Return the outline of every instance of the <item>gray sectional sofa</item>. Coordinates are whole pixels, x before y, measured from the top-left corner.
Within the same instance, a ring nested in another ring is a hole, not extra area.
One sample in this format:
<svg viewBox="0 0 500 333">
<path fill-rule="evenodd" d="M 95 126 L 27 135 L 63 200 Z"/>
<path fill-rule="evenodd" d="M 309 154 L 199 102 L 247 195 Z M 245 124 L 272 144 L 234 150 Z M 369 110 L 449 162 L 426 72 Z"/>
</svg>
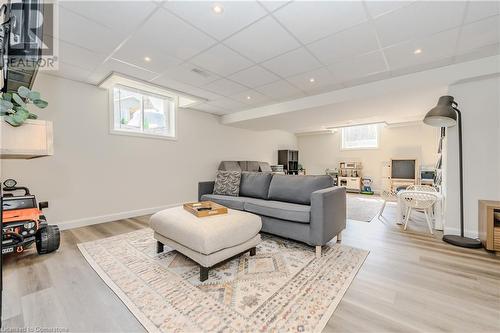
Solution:
<svg viewBox="0 0 500 333">
<path fill-rule="evenodd" d="M 239 196 L 229 196 L 213 194 L 214 181 L 200 182 L 198 186 L 198 200 L 203 201 L 209 200 L 233 209 L 246 211 L 262 216 L 262 231 L 309 244 L 316 247 L 316 253 L 320 255 L 322 246 L 336 236 L 340 241 L 342 231 L 346 226 L 346 196 L 345 189 L 340 187 L 333 187 L 333 182 L 331 176 L 306 176 L 274 175 L 270 173 L 252 172 L 242 172 Z"/>
</svg>

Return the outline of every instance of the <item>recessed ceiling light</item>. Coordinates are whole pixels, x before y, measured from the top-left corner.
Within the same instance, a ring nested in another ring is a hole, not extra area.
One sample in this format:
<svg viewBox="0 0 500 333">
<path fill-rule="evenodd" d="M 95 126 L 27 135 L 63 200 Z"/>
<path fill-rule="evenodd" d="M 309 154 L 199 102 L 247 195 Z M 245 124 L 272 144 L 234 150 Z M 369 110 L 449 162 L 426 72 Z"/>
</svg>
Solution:
<svg viewBox="0 0 500 333">
<path fill-rule="evenodd" d="M 145 58 L 144 56 L 144 61 L 149 62 L 151 61 L 151 58 L 147 56 Z"/>
<path fill-rule="evenodd" d="M 249 100 L 251 99 L 251 96 L 247 96 L 246 99 Z"/>
<path fill-rule="evenodd" d="M 315 79 L 314 78 L 310 78 L 309 81 L 310 83 L 314 83 L 315 81 Z"/>
<path fill-rule="evenodd" d="M 414 54 L 418 54 L 422 53 L 422 49 L 419 48 L 414 50 Z"/>
<path fill-rule="evenodd" d="M 212 7 L 212 11 L 216 14 L 222 14 L 224 10 L 223 6 L 219 4 L 214 4 Z"/>
</svg>

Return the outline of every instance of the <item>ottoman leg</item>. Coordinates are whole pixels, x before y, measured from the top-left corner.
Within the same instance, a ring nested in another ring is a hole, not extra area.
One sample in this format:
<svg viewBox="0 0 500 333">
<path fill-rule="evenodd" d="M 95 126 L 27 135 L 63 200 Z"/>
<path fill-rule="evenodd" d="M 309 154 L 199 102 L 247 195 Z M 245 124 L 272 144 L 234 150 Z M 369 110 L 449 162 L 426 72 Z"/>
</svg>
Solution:
<svg viewBox="0 0 500 333">
<path fill-rule="evenodd" d="M 255 256 L 256 254 L 256 247 L 254 247 L 250 249 L 250 256 Z"/>
<path fill-rule="evenodd" d="M 208 267 L 200 266 L 200 281 L 202 282 L 208 279 L 208 275 L 209 269 Z"/>
<path fill-rule="evenodd" d="M 164 250 L 164 244 L 159 241 L 157 241 L 157 245 L 156 252 L 159 253 L 163 252 Z"/>
</svg>

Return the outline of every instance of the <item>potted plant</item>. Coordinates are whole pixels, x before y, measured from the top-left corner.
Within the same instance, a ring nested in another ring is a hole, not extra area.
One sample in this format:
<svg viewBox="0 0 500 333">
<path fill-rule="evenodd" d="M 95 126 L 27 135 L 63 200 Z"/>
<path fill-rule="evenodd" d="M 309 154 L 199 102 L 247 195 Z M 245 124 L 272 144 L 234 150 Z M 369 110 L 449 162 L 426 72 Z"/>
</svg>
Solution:
<svg viewBox="0 0 500 333">
<path fill-rule="evenodd" d="M 37 120 L 38 116 L 28 110 L 28 105 L 32 104 L 41 109 L 46 108 L 49 104 L 41 98 L 40 93 L 31 90 L 21 85 L 17 92 L 5 92 L 0 95 L 0 159 L 13 158 L 30 158 L 53 155 L 53 139 L 52 122 L 49 121 Z"/>
<path fill-rule="evenodd" d="M 46 101 L 42 100 L 39 92 L 33 91 L 26 87 L 23 86 L 19 87 L 17 92 L 4 92 L 0 98 L 0 116 L 4 116 L 5 121 L 12 126 L 17 127 L 22 125 L 27 119 L 37 119 L 38 117 L 36 114 L 32 113 L 27 109 L 27 105 L 31 103 L 41 109 L 45 108 L 49 105 Z"/>
</svg>

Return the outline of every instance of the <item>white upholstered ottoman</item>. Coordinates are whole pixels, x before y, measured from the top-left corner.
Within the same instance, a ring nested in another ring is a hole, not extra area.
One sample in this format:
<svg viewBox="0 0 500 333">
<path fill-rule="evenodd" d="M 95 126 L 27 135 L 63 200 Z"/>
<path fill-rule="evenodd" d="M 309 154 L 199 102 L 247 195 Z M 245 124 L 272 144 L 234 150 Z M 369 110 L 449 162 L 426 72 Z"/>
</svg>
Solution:
<svg viewBox="0 0 500 333">
<path fill-rule="evenodd" d="M 262 226 L 261 218 L 257 215 L 241 211 L 229 209 L 227 214 L 217 215 L 199 218 L 188 212 L 181 206 L 160 211 L 150 218 L 150 225 L 154 232 L 154 237 L 157 241 L 157 253 L 163 252 L 163 245 L 166 245 L 180 252 L 200 264 L 200 282 L 208 279 L 208 270 L 212 266 L 236 255 L 250 250 L 250 255 L 255 255 L 256 247 L 261 241 L 259 232 Z"/>
</svg>

